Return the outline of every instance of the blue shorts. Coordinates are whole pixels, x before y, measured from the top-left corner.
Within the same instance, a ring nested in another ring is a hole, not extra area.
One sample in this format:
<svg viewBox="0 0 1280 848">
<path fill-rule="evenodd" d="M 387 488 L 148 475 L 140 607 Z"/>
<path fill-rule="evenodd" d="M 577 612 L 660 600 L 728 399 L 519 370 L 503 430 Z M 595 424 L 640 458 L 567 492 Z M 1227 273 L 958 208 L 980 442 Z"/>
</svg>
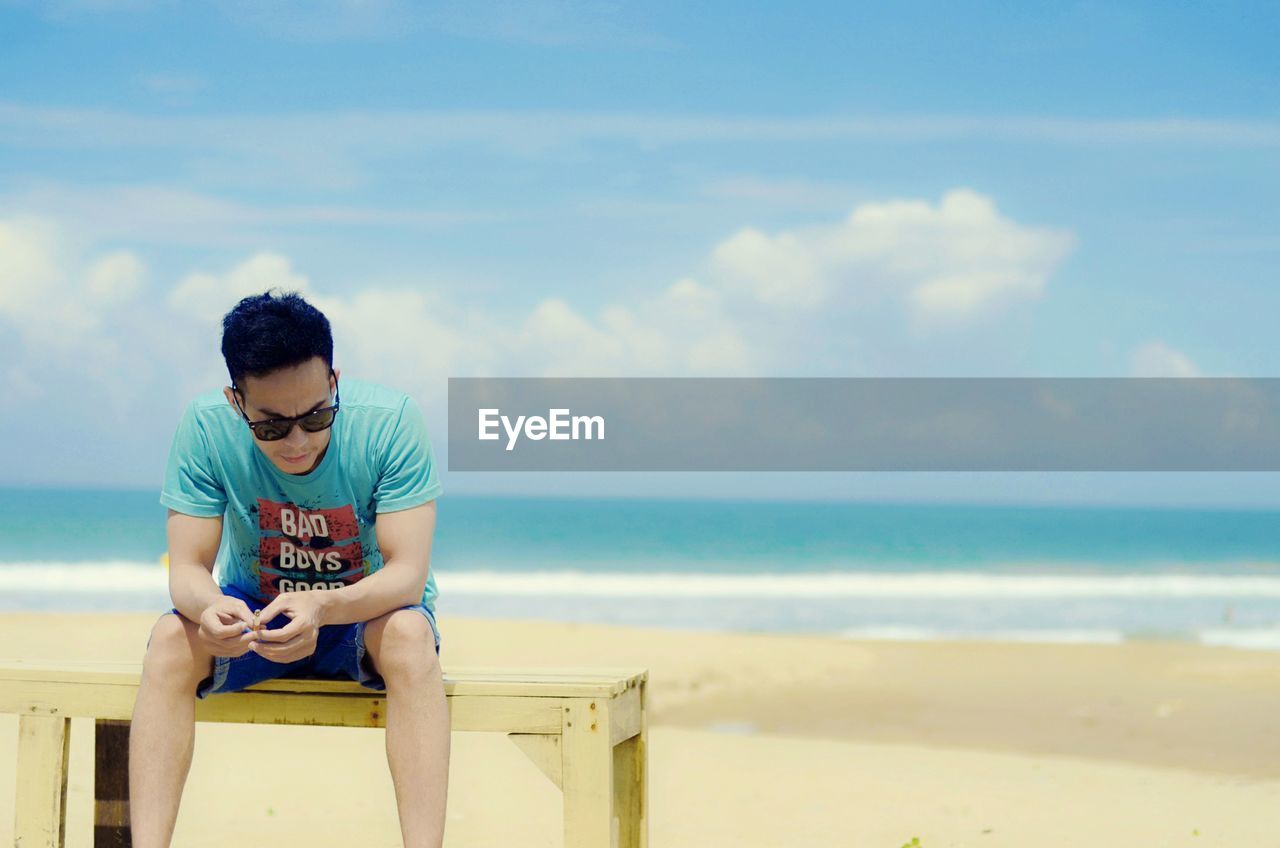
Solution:
<svg viewBox="0 0 1280 848">
<path fill-rule="evenodd" d="M 364 636 L 365 621 L 346 624 L 327 625 L 320 627 L 316 650 L 311 656 L 289 663 L 277 663 L 250 651 L 238 657 L 214 657 L 213 674 L 198 685 L 196 694 L 201 700 L 211 694 L 239 691 L 254 684 L 270 679 L 311 676 L 332 679 L 351 679 L 372 690 L 385 691 L 385 682 L 366 655 Z M 440 654 L 441 636 L 432 611 L 421 603 L 402 607 L 420 612 L 428 621 L 434 637 L 436 654 Z M 260 599 L 254 598 L 233 587 L 225 586 L 220 588 L 223 594 L 239 598 L 252 608 L 263 605 Z M 267 629 L 279 629 L 291 621 L 282 613 L 265 625 Z M 175 608 L 167 614 L 180 614 Z"/>
</svg>

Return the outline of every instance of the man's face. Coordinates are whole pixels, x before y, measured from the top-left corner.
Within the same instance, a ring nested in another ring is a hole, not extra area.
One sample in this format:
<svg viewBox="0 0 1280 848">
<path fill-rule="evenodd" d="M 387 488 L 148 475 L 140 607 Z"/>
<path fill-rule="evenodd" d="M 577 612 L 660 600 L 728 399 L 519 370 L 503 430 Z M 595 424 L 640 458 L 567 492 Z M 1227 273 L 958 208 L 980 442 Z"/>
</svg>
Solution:
<svg viewBox="0 0 1280 848">
<path fill-rule="evenodd" d="M 230 387 L 224 388 L 224 394 L 233 407 L 237 399 L 249 420 L 255 422 L 272 418 L 299 416 L 332 404 L 336 386 L 322 358 L 315 357 L 296 366 L 280 369 L 261 377 L 247 376 L 238 386 L 241 395 L 236 399 Z M 328 447 L 332 428 L 310 434 L 295 423 L 288 435 L 276 441 L 262 441 L 254 437 L 255 444 L 275 466 L 288 474 L 306 474 L 317 466 Z M 335 378 L 340 372 L 334 368 Z"/>
</svg>

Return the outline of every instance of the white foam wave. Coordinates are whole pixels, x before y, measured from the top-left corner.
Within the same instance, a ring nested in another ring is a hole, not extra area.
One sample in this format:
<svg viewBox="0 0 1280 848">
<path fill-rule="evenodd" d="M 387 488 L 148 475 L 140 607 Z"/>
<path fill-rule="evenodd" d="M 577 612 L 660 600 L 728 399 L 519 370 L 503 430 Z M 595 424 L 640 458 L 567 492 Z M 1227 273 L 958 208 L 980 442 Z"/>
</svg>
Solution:
<svg viewBox="0 0 1280 848">
<path fill-rule="evenodd" d="M 1280 650 L 1280 628 L 1221 628 L 1201 630 L 1198 634 L 1199 641 L 1203 644 L 1261 650 Z"/>
<path fill-rule="evenodd" d="M 1042 629 L 971 631 L 947 631 L 942 629 L 895 626 L 869 626 L 847 629 L 838 633 L 841 638 L 853 640 L 930 641 L 972 640 L 1068 644 L 1118 644 L 1125 641 L 1125 634 L 1119 630 L 1103 629 Z"/>
<path fill-rule="evenodd" d="M 130 594 L 168 590 L 167 570 L 159 563 L 140 563 L 132 561 L 104 561 L 99 562 L 65 563 L 47 562 L 0 564 L 0 593 L 18 592 L 62 594 L 71 593 L 107 593 Z"/>
<path fill-rule="evenodd" d="M 563 570 L 527 572 L 469 571 L 438 573 L 436 582 L 441 593 L 487 595 L 629 597 L 818 598 L 1038 598 L 1105 597 L 1142 598 L 1280 598 L 1280 577 L 1239 575 L 1140 574 L 1035 575 L 970 572 L 861 572 L 729 574 L 665 572 L 590 573 Z M 0 564 L 0 592 L 90 592 L 125 593 L 150 592 L 167 588 L 167 573 L 160 564 L 119 561 L 89 563 L 44 562 Z"/>
</svg>

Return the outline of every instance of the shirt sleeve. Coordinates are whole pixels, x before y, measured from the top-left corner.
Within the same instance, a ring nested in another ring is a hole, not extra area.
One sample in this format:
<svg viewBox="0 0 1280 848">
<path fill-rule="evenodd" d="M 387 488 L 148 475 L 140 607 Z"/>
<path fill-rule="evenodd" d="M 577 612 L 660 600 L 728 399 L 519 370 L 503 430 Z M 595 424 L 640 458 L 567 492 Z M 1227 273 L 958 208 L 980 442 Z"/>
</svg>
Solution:
<svg viewBox="0 0 1280 848">
<path fill-rule="evenodd" d="M 439 480 L 433 451 L 420 408 L 412 398 L 406 397 L 385 448 L 373 493 L 377 513 L 399 511 L 426 503 L 442 494 L 442 486 Z"/>
<path fill-rule="evenodd" d="M 224 486 L 218 475 L 214 473 L 211 453 L 207 435 L 196 414 L 196 405 L 194 400 L 186 409 L 176 431 L 167 462 L 164 485 L 160 499 L 161 504 L 179 512 L 199 517 L 222 517 L 227 505 L 227 498 Z"/>
</svg>

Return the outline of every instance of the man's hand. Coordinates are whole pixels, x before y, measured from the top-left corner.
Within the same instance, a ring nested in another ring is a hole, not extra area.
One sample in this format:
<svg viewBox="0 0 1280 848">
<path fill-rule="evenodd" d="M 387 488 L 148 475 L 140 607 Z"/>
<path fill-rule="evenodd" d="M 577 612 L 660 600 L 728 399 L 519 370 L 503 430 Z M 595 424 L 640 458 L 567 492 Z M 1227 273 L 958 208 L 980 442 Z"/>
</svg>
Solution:
<svg viewBox="0 0 1280 848">
<path fill-rule="evenodd" d="M 198 631 L 198 637 L 203 645 L 213 656 L 238 657 L 249 651 L 257 635 L 253 630 L 245 631 L 245 627 L 251 627 L 253 616 L 245 603 L 240 599 L 230 596 L 223 596 L 220 600 L 212 602 L 201 614 Z"/>
<path fill-rule="evenodd" d="M 279 663 L 289 663 L 309 656 L 315 652 L 321 623 L 323 600 L 318 596 L 321 592 L 287 592 L 279 594 L 261 613 L 260 622 L 262 626 L 252 647 L 255 652 L 267 659 Z M 282 612 L 292 620 L 281 628 L 269 630 L 265 626 Z"/>
</svg>

